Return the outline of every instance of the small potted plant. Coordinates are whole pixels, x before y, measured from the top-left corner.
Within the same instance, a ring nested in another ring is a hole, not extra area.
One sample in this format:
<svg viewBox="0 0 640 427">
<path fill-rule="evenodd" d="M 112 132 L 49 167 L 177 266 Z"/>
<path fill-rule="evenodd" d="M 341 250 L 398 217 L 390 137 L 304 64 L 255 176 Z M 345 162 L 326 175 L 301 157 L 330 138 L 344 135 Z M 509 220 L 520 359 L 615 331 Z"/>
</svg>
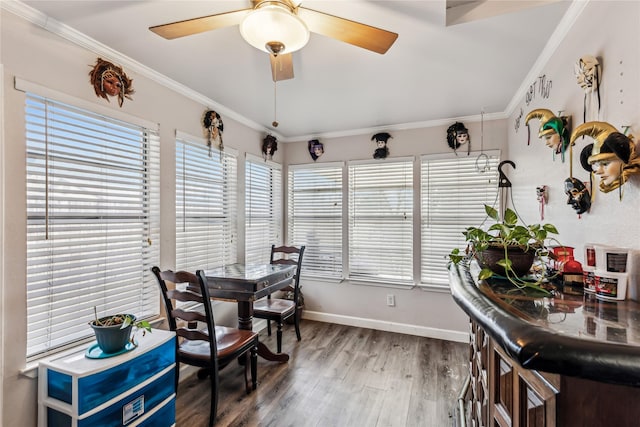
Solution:
<svg viewBox="0 0 640 427">
<path fill-rule="evenodd" d="M 465 254 L 457 248 L 453 249 L 449 255 L 450 261 L 456 264 L 465 259 L 476 258 L 481 268 L 478 279 L 483 280 L 497 274 L 506 278 L 517 287 L 532 287 L 543 291 L 540 285 L 547 278 L 546 269 L 542 268 L 536 280 L 532 281 L 528 278 L 524 278 L 530 271 L 536 258 L 552 256 L 546 241 L 556 241 L 548 235 L 559 233 L 553 224 L 538 224 L 526 225 L 518 223 L 518 217 L 514 210 L 507 208 L 501 218 L 493 207 L 484 204 L 486 215 L 495 222 L 485 230 L 479 227 L 468 227 L 463 233 L 467 243 Z"/>
<path fill-rule="evenodd" d="M 129 343 L 134 347 L 138 345 L 134 338 L 136 333 L 132 333 L 133 328 L 139 329 L 143 330 L 143 335 L 147 332 L 151 332 L 151 324 L 147 321 L 136 321 L 136 316 L 129 314 L 117 314 L 98 318 L 94 307 L 95 319 L 89 322 L 95 333 L 98 346 L 104 353 L 109 354 L 117 353 L 125 349 Z"/>
</svg>

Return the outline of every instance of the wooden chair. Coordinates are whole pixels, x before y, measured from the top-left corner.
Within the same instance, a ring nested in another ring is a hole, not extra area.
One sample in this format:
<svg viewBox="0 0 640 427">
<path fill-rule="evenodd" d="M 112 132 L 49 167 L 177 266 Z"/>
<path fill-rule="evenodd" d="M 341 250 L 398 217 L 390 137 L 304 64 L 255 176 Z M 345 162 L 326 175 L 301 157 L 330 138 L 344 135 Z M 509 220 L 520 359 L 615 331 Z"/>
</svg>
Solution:
<svg viewBox="0 0 640 427">
<path fill-rule="evenodd" d="M 153 267 L 152 271 L 157 278 L 163 297 L 170 329 L 177 333 L 175 389 L 177 393 L 179 378 L 180 363 L 196 366 L 204 369 L 205 375 L 197 374 L 200 379 L 209 374 L 211 382 L 211 400 L 209 426 L 214 426 L 217 412 L 219 378 L 218 371 L 235 359 L 244 359 L 244 371 L 246 394 L 257 388 L 257 357 L 258 335 L 252 331 L 220 326 L 216 327 L 209 293 L 204 273 L 201 269 L 195 274 L 183 271 L 162 271 L 157 267 Z M 188 283 L 200 290 L 200 294 L 187 290 L 168 289 L 166 280 L 175 284 Z M 186 304 L 182 306 L 174 305 L 175 300 Z M 207 327 L 198 329 L 198 321 Z M 248 378 L 249 368 L 251 372 L 251 383 Z"/>
<path fill-rule="evenodd" d="M 300 278 L 302 262 L 305 246 L 303 245 L 299 248 L 291 246 L 284 246 L 276 247 L 272 244 L 270 262 L 272 264 L 288 264 L 297 266 L 294 278 L 293 295 L 293 300 L 271 298 L 271 295 L 254 303 L 254 317 L 259 318 L 266 319 L 268 334 L 271 335 L 271 321 L 277 321 L 277 352 L 281 354 L 282 344 L 282 330 L 283 322 L 288 318 L 293 316 L 297 340 L 301 340 L 300 328 L 299 324 L 300 320 Z"/>
</svg>

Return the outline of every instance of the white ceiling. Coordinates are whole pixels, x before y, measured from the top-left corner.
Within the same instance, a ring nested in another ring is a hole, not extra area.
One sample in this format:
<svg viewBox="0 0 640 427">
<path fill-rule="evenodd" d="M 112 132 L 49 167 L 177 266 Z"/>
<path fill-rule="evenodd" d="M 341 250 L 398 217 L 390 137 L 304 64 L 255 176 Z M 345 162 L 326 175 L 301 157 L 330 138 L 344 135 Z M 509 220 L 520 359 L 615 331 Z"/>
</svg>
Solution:
<svg viewBox="0 0 640 427">
<path fill-rule="evenodd" d="M 270 127 L 274 117 L 274 84 L 271 79 L 268 55 L 248 45 L 241 37 L 237 26 L 168 41 L 147 30 L 150 26 L 251 7 L 249 0 L 207 1 L 142 1 L 38 0 L 22 2 L 89 37 L 94 46 L 106 45 L 102 57 L 122 65 L 137 62 L 201 94 L 208 102 L 202 108 L 214 108 L 221 113 L 244 118 L 286 140 L 346 134 L 355 130 L 375 129 L 478 115 L 504 112 L 525 80 L 570 5 L 571 1 L 438 1 L 304 1 L 302 6 L 399 33 L 397 41 L 384 56 L 313 33 L 308 45 L 293 55 L 294 79 L 277 83 L 277 130 Z M 461 23 L 446 26 L 447 20 Z"/>
</svg>

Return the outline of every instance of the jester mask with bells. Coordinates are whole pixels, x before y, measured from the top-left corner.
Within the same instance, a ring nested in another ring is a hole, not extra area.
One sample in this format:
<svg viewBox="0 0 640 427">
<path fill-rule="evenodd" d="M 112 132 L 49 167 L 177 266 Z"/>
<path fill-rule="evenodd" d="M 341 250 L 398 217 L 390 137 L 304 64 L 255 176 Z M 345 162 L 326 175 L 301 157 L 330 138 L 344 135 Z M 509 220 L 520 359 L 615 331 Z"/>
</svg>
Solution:
<svg viewBox="0 0 640 427">
<path fill-rule="evenodd" d="M 95 65 L 89 74 L 91 83 L 97 96 L 106 99 L 108 102 L 110 96 L 117 96 L 119 106 L 122 107 L 125 98 L 130 99 L 135 90 L 132 87 L 132 79 L 129 79 L 122 69 L 122 68 L 100 58 L 98 58 Z"/>
<path fill-rule="evenodd" d="M 569 117 L 557 117 L 549 109 L 535 109 L 528 114 L 525 119 L 525 123 L 529 130 L 529 121 L 536 119 L 540 119 L 540 126 L 538 136 L 540 139 L 544 139 L 547 146 L 553 149 L 554 159 L 556 154 L 561 154 L 564 163 L 564 153 L 569 145 L 570 132 L 569 131 Z"/>
<path fill-rule="evenodd" d="M 608 123 L 595 121 L 585 123 L 577 127 L 571 135 L 570 145 L 574 144 L 577 138 L 584 135 L 592 137 L 595 142 L 586 146 L 582 151 L 580 158 L 582 166 L 592 174 L 600 177 L 599 187 L 600 191 L 606 193 L 621 187 L 631 175 L 640 174 L 640 158 L 637 154 L 635 145 L 632 139 L 621 133 Z"/>
<path fill-rule="evenodd" d="M 393 138 L 389 133 L 385 132 L 381 132 L 373 135 L 371 140 L 376 142 L 377 147 L 374 152 L 373 158 L 378 159 L 382 159 L 386 158 L 389 154 L 389 150 L 387 144 L 389 138 Z"/>
</svg>

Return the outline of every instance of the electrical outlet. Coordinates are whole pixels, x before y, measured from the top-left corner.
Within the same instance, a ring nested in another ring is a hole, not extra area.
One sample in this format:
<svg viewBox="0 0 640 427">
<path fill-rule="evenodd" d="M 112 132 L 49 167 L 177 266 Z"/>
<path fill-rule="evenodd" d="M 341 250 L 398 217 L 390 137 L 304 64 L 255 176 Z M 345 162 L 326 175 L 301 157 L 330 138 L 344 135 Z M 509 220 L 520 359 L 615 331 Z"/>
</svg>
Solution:
<svg viewBox="0 0 640 427">
<path fill-rule="evenodd" d="M 388 294 L 386 298 L 387 298 L 387 306 L 392 307 L 396 306 L 395 305 L 395 296 L 392 294 Z"/>
</svg>

